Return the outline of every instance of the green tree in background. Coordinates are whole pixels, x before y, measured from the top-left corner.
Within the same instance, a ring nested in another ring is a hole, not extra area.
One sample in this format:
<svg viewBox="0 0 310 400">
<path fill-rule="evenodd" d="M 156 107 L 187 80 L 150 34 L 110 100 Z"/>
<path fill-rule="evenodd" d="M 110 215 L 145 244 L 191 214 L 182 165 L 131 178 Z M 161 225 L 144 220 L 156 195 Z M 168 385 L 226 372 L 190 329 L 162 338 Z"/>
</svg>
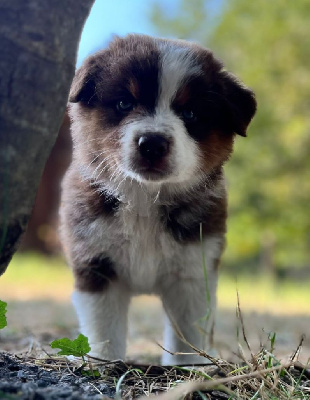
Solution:
<svg viewBox="0 0 310 400">
<path fill-rule="evenodd" d="M 230 198 L 230 212 L 227 255 L 226 262 L 248 264 L 252 261 L 259 265 L 281 268 L 290 267 L 303 267 L 309 265 L 310 255 L 310 59 L 310 0 L 301 0 L 289 2 L 284 0 L 230 0 L 217 2 L 209 0 L 182 0 L 179 5 L 178 14 L 171 18 L 157 5 L 153 8 L 152 19 L 160 34 L 169 35 L 196 40 L 210 48 L 223 60 L 226 67 L 238 76 L 255 91 L 258 103 L 258 112 L 249 130 L 248 139 L 238 138 L 232 159 L 226 168 Z"/>
</svg>

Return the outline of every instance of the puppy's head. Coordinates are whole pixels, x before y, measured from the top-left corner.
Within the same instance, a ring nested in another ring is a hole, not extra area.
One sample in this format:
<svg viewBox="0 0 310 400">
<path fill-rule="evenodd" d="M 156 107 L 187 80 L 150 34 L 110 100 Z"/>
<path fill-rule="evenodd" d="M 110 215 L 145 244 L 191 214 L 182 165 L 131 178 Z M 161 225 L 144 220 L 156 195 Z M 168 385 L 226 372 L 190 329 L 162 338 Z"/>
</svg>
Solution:
<svg viewBox="0 0 310 400">
<path fill-rule="evenodd" d="M 220 63 L 209 50 L 192 43 L 159 39 L 138 35 L 130 35 L 126 37 L 114 39 L 108 48 L 88 58 L 77 72 L 73 81 L 69 98 L 73 123 L 73 136 L 76 151 L 82 163 L 87 164 L 93 178 L 100 180 L 105 177 L 116 179 L 130 177 L 144 183 L 165 182 L 185 183 L 202 178 L 221 166 L 231 153 L 235 134 L 245 136 L 247 128 L 256 110 L 256 104 L 253 92 L 247 88 L 231 74 L 225 71 Z"/>
</svg>

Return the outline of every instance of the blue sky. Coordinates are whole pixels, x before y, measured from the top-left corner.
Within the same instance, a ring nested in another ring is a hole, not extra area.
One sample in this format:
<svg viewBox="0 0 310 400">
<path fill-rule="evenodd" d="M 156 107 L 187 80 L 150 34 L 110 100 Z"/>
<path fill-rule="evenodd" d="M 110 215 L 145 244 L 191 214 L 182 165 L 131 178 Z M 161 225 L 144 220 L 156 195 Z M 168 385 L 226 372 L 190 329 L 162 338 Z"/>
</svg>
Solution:
<svg viewBox="0 0 310 400">
<path fill-rule="evenodd" d="M 113 34 L 124 35 L 131 32 L 153 35 L 157 33 L 150 22 L 149 14 L 152 8 L 153 0 L 96 0 L 84 28 L 81 38 L 78 55 L 77 66 L 81 64 L 84 58 L 99 48 L 104 47 L 111 38 Z M 164 4 L 166 10 L 173 12 L 179 3 L 179 0 L 156 0 L 156 2 Z"/>
</svg>

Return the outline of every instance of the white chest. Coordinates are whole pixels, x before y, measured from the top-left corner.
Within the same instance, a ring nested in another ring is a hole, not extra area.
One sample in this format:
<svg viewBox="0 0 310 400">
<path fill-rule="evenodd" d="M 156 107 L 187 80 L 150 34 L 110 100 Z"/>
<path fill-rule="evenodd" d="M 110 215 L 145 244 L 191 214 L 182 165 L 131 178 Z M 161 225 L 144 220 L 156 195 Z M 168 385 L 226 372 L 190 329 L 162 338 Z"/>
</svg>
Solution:
<svg viewBox="0 0 310 400">
<path fill-rule="evenodd" d="M 144 213 L 138 213 L 132 210 L 126 209 L 122 210 L 119 215 L 122 227 L 123 243 L 122 259 L 123 271 L 134 290 L 138 292 L 152 291 L 158 278 L 168 266 L 175 250 L 176 244 L 163 228 L 158 212 L 153 206 L 149 210 L 143 209 Z"/>
</svg>

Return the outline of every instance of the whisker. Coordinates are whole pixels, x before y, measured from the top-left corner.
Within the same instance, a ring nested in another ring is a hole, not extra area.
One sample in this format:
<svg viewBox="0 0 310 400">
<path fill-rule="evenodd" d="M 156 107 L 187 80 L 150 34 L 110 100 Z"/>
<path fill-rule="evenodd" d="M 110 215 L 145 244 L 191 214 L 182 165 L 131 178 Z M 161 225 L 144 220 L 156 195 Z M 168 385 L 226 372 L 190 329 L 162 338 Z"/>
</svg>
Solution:
<svg viewBox="0 0 310 400">
<path fill-rule="evenodd" d="M 114 171 L 110 178 L 110 182 L 111 181 L 113 180 L 115 175 L 119 172 L 121 173 L 122 172 L 118 166 L 117 166 Z"/>
<path fill-rule="evenodd" d="M 121 186 L 122 183 L 126 180 L 127 176 L 125 174 L 124 177 L 119 183 L 116 188 L 116 191 L 118 191 L 120 186 Z"/>
<path fill-rule="evenodd" d="M 114 158 L 112 153 L 110 156 L 104 158 L 98 165 L 95 169 L 92 174 L 92 176 L 96 174 L 96 172 L 102 165 L 104 163 Z"/>
<path fill-rule="evenodd" d="M 154 199 L 153 204 L 155 204 L 156 203 L 158 199 L 160 194 L 161 189 L 159 186 L 159 189 Z"/>
<path fill-rule="evenodd" d="M 103 164 L 108 160 L 104 159 L 98 164 L 98 165 L 95 169 L 92 174 L 92 176 L 95 176 L 96 172 L 102 165 Z"/>
<path fill-rule="evenodd" d="M 100 153 L 87 165 L 86 170 L 87 171 L 92 164 L 103 154 L 105 153 L 103 152 Z"/>
<path fill-rule="evenodd" d="M 106 150 L 102 150 L 99 154 L 101 155 L 102 154 L 109 153 L 112 151 L 109 149 L 104 149 Z M 95 154 L 99 153 L 98 152 L 98 150 L 94 150 L 94 151 L 87 152 L 86 154 L 90 155 Z"/>
<path fill-rule="evenodd" d="M 96 180 L 97 181 L 102 173 L 106 170 L 110 168 L 117 167 L 116 161 L 115 163 L 107 164 L 102 168 L 95 178 Z"/>
</svg>

